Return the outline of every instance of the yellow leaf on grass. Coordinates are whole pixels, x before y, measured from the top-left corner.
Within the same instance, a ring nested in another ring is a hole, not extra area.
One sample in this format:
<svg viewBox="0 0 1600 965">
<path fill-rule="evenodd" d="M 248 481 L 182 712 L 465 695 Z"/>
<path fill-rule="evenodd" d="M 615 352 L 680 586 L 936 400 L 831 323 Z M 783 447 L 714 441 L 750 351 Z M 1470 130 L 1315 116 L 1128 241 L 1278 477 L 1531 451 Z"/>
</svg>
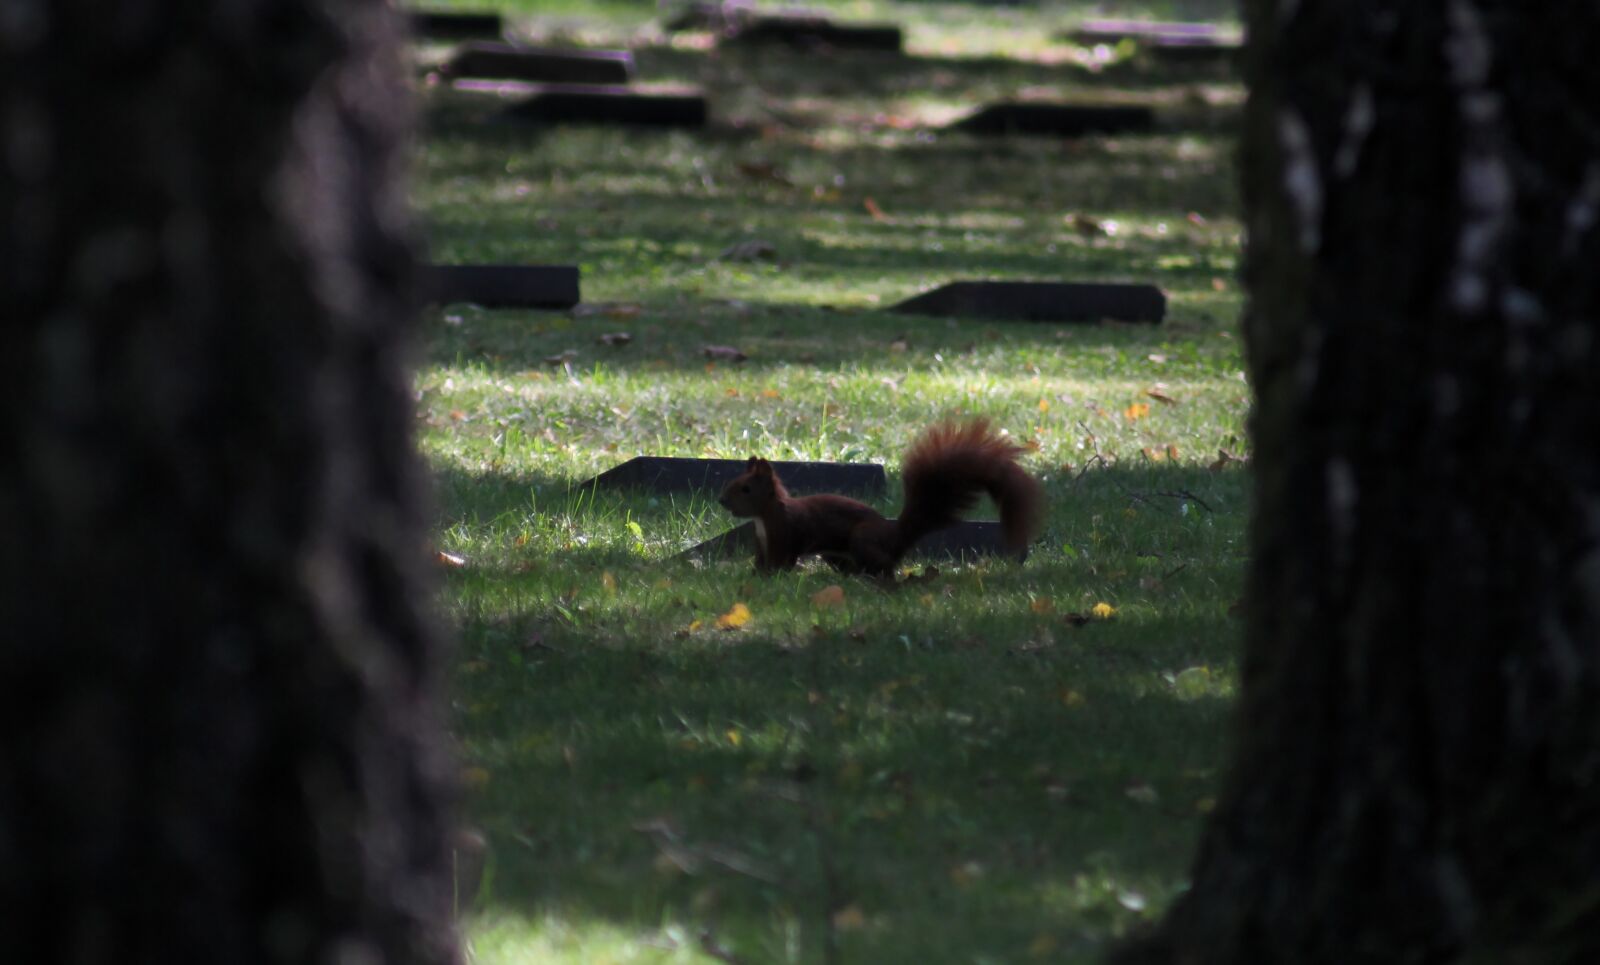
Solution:
<svg viewBox="0 0 1600 965">
<path fill-rule="evenodd" d="M 1113 618 L 1117 612 L 1116 608 L 1105 602 L 1098 602 L 1091 609 L 1091 614 L 1095 619 L 1107 620 Z"/>
<path fill-rule="evenodd" d="M 1038 404 L 1038 411 L 1042 413 L 1048 412 L 1050 407 L 1049 399 L 1041 398 Z"/>
<path fill-rule="evenodd" d="M 742 734 L 736 729 L 729 728 L 725 733 L 726 738 L 728 739 L 729 743 L 736 747 L 740 746 L 742 742 Z"/>
<path fill-rule="evenodd" d="M 1151 409 L 1148 403 L 1137 402 L 1129 405 L 1123 412 L 1126 419 L 1133 421 L 1146 417 Z"/>
<path fill-rule="evenodd" d="M 703 627 L 704 623 L 701 619 L 696 619 L 691 622 L 687 628 L 688 632 L 693 632 L 697 631 Z"/>
<path fill-rule="evenodd" d="M 1032 600 L 1030 604 L 1030 609 L 1037 614 L 1047 614 L 1053 612 L 1054 607 L 1053 600 L 1047 597 L 1037 597 Z"/>
<path fill-rule="evenodd" d="M 716 621 L 717 628 L 724 630 L 738 629 L 748 623 L 752 616 L 751 612 L 746 605 L 741 602 L 736 602 L 728 612 L 719 616 Z"/>
<path fill-rule="evenodd" d="M 767 388 L 762 391 L 762 397 L 770 399 L 781 399 L 782 397 L 780 392 L 775 389 Z"/>
<path fill-rule="evenodd" d="M 831 585 L 811 595 L 811 601 L 814 606 L 820 608 L 835 608 L 843 605 L 845 601 L 845 592 L 841 585 Z"/>
</svg>

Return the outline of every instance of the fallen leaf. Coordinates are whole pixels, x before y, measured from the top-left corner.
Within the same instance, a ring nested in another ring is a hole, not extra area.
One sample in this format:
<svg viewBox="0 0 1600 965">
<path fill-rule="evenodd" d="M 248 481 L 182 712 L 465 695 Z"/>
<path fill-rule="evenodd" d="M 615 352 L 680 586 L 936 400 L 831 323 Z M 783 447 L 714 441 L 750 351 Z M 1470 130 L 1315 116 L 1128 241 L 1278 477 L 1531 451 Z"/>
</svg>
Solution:
<svg viewBox="0 0 1600 965">
<path fill-rule="evenodd" d="M 1091 608 L 1090 612 L 1093 618 L 1101 620 L 1108 620 L 1114 618 L 1117 612 L 1116 608 L 1105 602 L 1098 602 Z"/>
<path fill-rule="evenodd" d="M 545 364 L 555 366 L 563 365 L 569 363 L 577 358 L 579 354 L 576 350 L 569 349 L 560 353 L 544 357 L 543 360 Z"/>
<path fill-rule="evenodd" d="M 883 221 L 888 217 L 872 197 L 868 196 L 864 200 L 863 204 L 865 209 L 874 220 Z"/>
<path fill-rule="evenodd" d="M 614 318 L 634 318 L 641 314 L 644 306 L 634 303 L 601 302 L 603 303 L 584 303 L 574 307 L 569 314 L 576 318 L 598 316 L 602 316 Z"/>
<path fill-rule="evenodd" d="M 633 337 L 630 333 L 622 332 L 604 333 L 598 336 L 598 341 L 603 344 L 616 348 L 624 347 L 633 341 Z"/>
<path fill-rule="evenodd" d="M 842 606 L 845 601 L 845 591 L 841 585 L 831 585 L 811 595 L 811 603 L 818 608 L 834 608 Z"/>
<path fill-rule="evenodd" d="M 467 560 L 463 557 L 459 555 L 447 552 L 441 550 L 436 553 L 436 561 L 441 564 L 449 568 L 461 568 L 467 566 Z"/>
<path fill-rule="evenodd" d="M 752 616 L 751 612 L 743 602 L 736 602 L 728 612 L 717 617 L 716 622 L 717 629 L 732 630 L 740 628 L 749 622 Z"/>
<path fill-rule="evenodd" d="M 1131 421 L 1135 421 L 1146 417 L 1150 411 L 1150 407 L 1148 403 L 1136 403 L 1130 404 L 1123 412 L 1125 418 Z"/>
<path fill-rule="evenodd" d="M 763 390 L 761 394 L 763 398 L 772 399 L 781 399 L 782 397 L 781 393 L 771 387 Z"/>
<path fill-rule="evenodd" d="M 1152 389 L 1146 390 L 1145 395 L 1159 402 L 1169 405 L 1177 405 L 1176 399 L 1156 390 Z"/>
<path fill-rule="evenodd" d="M 858 930 L 866 925 L 866 917 L 858 905 L 853 903 L 834 912 L 831 918 L 832 923 L 835 928 L 842 931 Z"/>
<path fill-rule="evenodd" d="M 1054 608 L 1053 600 L 1048 597 L 1035 597 L 1030 604 L 1030 608 L 1033 613 L 1040 614 L 1047 614 L 1053 612 Z"/>
<path fill-rule="evenodd" d="M 745 361 L 748 357 L 745 353 L 734 347 L 718 345 L 707 345 L 702 348 L 702 353 L 707 359 L 737 362 Z"/>
<path fill-rule="evenodd" d="M 768 181 L 786 186 L 793 186 L 793 182 L 773 163 L 766 162 L 736 161 L 736 168 L 740 174 L 750 179 Z"/>
</svg>

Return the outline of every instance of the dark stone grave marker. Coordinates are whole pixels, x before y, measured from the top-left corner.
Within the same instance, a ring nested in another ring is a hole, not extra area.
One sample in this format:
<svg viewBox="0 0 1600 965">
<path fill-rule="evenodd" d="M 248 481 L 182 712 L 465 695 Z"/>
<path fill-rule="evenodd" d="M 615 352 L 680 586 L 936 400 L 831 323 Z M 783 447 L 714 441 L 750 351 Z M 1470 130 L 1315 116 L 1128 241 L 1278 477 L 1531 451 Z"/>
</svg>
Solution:
<svg viewBox="0 0 1600 965">
<path fill-rule="evenodd" d="M 1135 284 L 979 281 L 964 281 L 951 283 L 892 306 L 889 310 L 897 313 L 940 316 L 967 316 L 1045 322 L 1093 322 L 1107 319 L 1134 322 L 1160 322 L 1165 314 L 1166 296 L 1153 285 Z"/>
<path fill-rule="evenodd" d="M 530 47 L 504 43 L 476 42 L 460 46 L 444 67 L 444 73 L 452 77 L 473 78 L 503 78 L 527 81 L 614 85 L 631 83 L 635 70 L 633 54 L 627 51 L 561 49 Z"/>
<path fill-rule="evenodd" d="M 697 87 L 658 85 L 646 87 L 564 84 L 536 84 L 517 81 L 458 80 L 452 85 L 456 90 L 495 94 L 514 100 L 503 113 L 508 119 L 538 123 L 612 124 L 650 126 L 702 127 L 706 125 L 709 112 L 704 92 Z"/>
<path fill-rule="evenodd" d="M 822 16 L 806 14 L 757 16 L 728 33 L 724 42 L 739 45 L 783 45 L 807 49 L 847 49 L 899 53 L 903 47 L 903 33 L 900 27 L 890 24 L 840 24 Z"/>
<path fill-rule="evenodd" d="M 994 103 L 951 125 L 948 129 L 983 135 L 1037 135 L 1079 137 L 1094 134 L 1115 134 L 1150 130 L 1154 125 L 1154 112 L 1150 107 L 1133 105 L 1088 105 L 1025 101 Z"/>
<path fill-rule="evenodd" d="M 493 11 L 411 11 L 409 15 L 413 33 L 420 37 L 447 39 L 458 39 L 472 37 L 497 37 L 503 34 L 504 24 L 501 13 Z"/>
<path fill-rule="evenodd" d="M 493 308 L 506 307 L 565 310 L 579 303 L 579 268 L 573 266 L 480 265 L 435 265 L 424 268 L 421 287 L 425 302 L 436 304 L 469 302 Z"/>
<path fill-rule="evenodd" d="M 979 556 L 1016 556 L 1006 548 L 1000 523 L 993 521 L 964 521 L 952 527 L 929 534 L 917 543 L 908 554 L 908 558 L 955 558 Z M 714 559 L 719 558 L 754 557 L 756 544 L 753 521 L 745 521 L 737 527 L 678 554 L 680 558 Z M 1025 560 L 1028 553 L 1024 552 L 1018 560 Z"/>
<path fill-rule="evenodd" d="M 580 484 L 579 488 L 638 488 L 661 492 L 705 490 L 714 495 L 746 469 L 746 460 L 645 456 L 632 459 Z M 841 493 L 856 496 L 881 494 L 887 488 L 883 466 L 877 464 L 794 461 L 773 461 L 772 465 L 789 490 L 798 494 L 821 493 Z"/>
</svg>

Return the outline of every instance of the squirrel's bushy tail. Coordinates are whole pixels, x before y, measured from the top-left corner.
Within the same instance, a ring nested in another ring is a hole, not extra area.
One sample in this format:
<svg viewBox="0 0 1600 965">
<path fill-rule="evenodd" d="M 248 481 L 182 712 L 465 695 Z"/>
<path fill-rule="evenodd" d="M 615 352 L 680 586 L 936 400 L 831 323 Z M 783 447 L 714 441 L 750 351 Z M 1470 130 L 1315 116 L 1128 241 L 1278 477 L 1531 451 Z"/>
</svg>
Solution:
<svg viewBox="0 0 1600 965">
<path fill-rule="evenodd" d="M 953 525 L 973 508 L 980 494 L 987 492 L 997 505 L 1007 548 L 1020 553 L 1035 536 L 1042 511 L 1043 494 L 1038 482 L 1015 461 L 1026 450 L 993 430 L 987 419 L 976 419 L 963 423 L 945 423 L 925 431 L 906 454 L 902 469 L 905 497 L 896 532 L 897 558 L 926 534 Z"/>
</svg>

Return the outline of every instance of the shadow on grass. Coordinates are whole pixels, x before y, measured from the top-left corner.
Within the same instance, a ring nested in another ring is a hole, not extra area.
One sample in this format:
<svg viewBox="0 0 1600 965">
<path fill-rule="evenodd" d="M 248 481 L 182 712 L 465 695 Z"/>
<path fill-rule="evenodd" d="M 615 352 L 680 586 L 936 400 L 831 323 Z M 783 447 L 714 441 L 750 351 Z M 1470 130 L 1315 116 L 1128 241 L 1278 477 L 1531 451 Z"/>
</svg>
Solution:
<svg viewBox="0 0 1600 965">
<path fill-rule="evenodd" d="M 1236 629 L 1225 613 L 1238 587 L 1237 558 L 1186 522 L 1163 516 L 1122 540 L 1129 546 L 1159 543 L 1184 561 L 1160 560 L 1165 584 L 1139 578 L 1136 553 L 1093 561 L 1046 550 L 1028 564 L 949 568 L 933 580 L 885 592 L 862 580 L 845 580 L 846 607 L 817 611 L 809 596 L 838 576 L 811 570 L 760 579 L 742 562 L 701 567 L 586 548 L 547 554 L 531 572 L 500 569 L 452 578 L 474 588 L 461 612 L 455 727 L 471 763 L 487 775 L 466 809 L 490 840 L 492 874 L 478 910 L 508 916 L 606 922 L 648 937 L 671 923 L 714 928 L 720 942 L 751 962 L 791 958 L 821 960 L 824 943 L 838 941 L 846 961 L 924 962 L 991 954 L 1014 959 L 1047 934 L 1063 949 L 1089 951 L 1160 906 L 1178 890 L 1221 757 Z M 1117 518 L 1130 490 L 1201 488 L 1198 472 L 1114 471 L 1071 490 L 1073 513 Z M 755 614 L 739 631 L 689 627 L 741 599 Z M 1103 595 L 1118 601 L 1117 619 L 1079 624 L 1066 614 Z M 489 513 L 503 503 L 502 481 L 489 479 L 487 495 L 465 500 Z M 1219 525 L 1242 527 L 1242 507 L 1219 498 Z"/>
</svg>

